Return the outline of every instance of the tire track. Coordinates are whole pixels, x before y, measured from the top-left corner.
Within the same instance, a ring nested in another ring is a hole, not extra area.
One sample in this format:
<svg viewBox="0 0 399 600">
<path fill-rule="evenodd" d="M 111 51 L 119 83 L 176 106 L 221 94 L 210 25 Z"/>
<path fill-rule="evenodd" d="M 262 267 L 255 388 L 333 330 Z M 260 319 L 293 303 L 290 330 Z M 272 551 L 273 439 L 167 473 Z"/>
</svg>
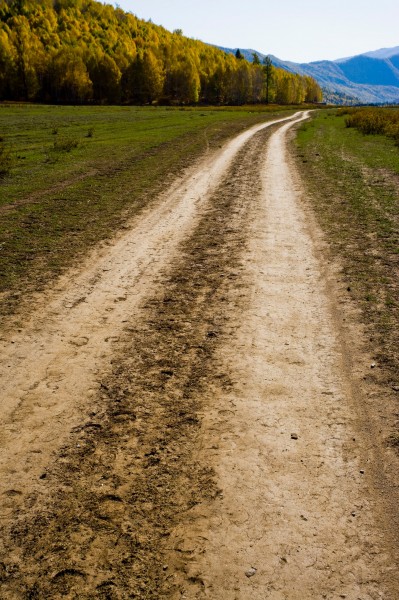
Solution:
<svg viewBox="0 0 399 600">
<path fill-rule="evenodd" d="M 101 383 L 102 371 L 108 367 L 124 333 L 126 319 L 138 310 L 145 297 L 150 296 L 161 269 L 177 260 L 176 250 L 179 243 L 191 232 L 197 221 L 199 209 L 207 204 L 209 196 L 218 184 L 237 153 L 256 132 L 273 125 L 273 121 L 255 127 L 239 135 L 215 155 L 210 156 L 164 194 L 157 206 L 134 220 L 113 244 L 106 244 L 91 255 L 81 269 L 68 273 L 51 289 L 36 299 L 35 312 L 28 323 L 23 322 L 24 315 L 19 315 L 0 340 L 0 382 L 2 393 L 0 437 L 0 494 L 15 489 L 17 480 L 20 494 L 14 498 L 14 502 L 24 494 L 25 487 L 29 490 L 36 486 L 52 452 L 58 448 L 71 429 L 79 425 Z"/>
<path fill-rule="evenodd" d="M 373 489 L 373 453 L 359 425 L 351 375 L 344 367 L 338 331 L 332 315 L 334 308 L 300 204 L 301 185 L 290 170 L 285 151 L 285 136 L 292 123 L 253 131 L 223 155 L 216 169 L 201 177 L 204 194 L 193 208 L 192 188 L 168 205 L 136 224 L 142 245 L 131 253 L 142 270 L 129 281 L 132 271 L 118 245 L 104 254 L 112 267 L 120 258 L 127 277 L 94 273 L 88 284 L 96 299 L 99 288 L 121 310 L 110 321 L 110 336 L 120 335 L 107 355 L 112 362 L 108 368 L 99 360 L 100 385 L 75 413 L 75 423 L 67 420 L 64 437 L 51 442 L 58 451 L 53 460 L 38 460 L 42 475 L 37 485 L 27 485 L 23 493 L 15 486 L 3 493 L 0 577 L 2 599 L 127 599 L 298 600 L 329 599 L 396 600 L 399 586 L 395 571 L 395 550 L 378 516 L 381 508 Z M 66 301 L 85 321 L 96 312 L 87 313 L 78 285 Z M 81 330 L 73 345 L 78 356 L 84 355 L 88 336 Z M 185 225 L 174 235 L 183 201 L 189 209 L 182 216 Z M 97 314 L 102 317 L 111 305 L 100 302 Z M 21 428 L 31 423 L 20 407 Z M 170 214 L 165 230 L 156 225 Z M 104 320 L 97 324 L 103 336 L 107 326 Z M 135 299 L 129 298 L 135 285 L 140 288 Z M 54 425 L 54 414 L 50 411 L 50 427 Z"/>
<path fill-rule="evenodd" d="M 184 182 L 155 214 L 148 214 L 110 250 L 70 286 L 66 284 L 30 331 L 21 332 L 30 346 L 29 354 L 19 339 L 15 339 L 13 376 L 8 379 L 9 391 L 35 369 L 35 382 L 26 382 L 26 395 L 21 398 L 9 392 L 9 429 L 5 428 L 3 447 L 14 451 L 5 463 L 4 478 L 2 591 L 4 598 L 98 598 L 157 597 L 165 573 L 159 561 L 162 544 L 174 522 L 191 506 L 215 494 L 211 469 L 199 464 L 192 453 L 199 426 L 199 389 L 222 330 L 227 327 L 223 313 L 229 288 L 236 286 L 240 271 L 239 258 L 245 246 L 249 204 L 242 204 L 242 197 L 255 198 L 259 190 L 258 161 L 270 123 L 250 130 L 235 140 L 201 175 Z M 112 358 L 113 374 L 106 379 L 106 363 Z M 62 445 L 53 464 L 48 456 Z M 9 442 L 21 435 L 21 448 Z M 20 361 L 30 368 L 15 371 Z M 63 314 L 72 315 L 63 324 Z M 96 389 L 92 382 L 101 380 Z"/>
<path fill-rule="evenodd" d="M 355 385 L 356 380 L 345 364 L 339 330 L 334 319 L 334 297 L 315 254 L 315 233 L 311 232 L 300 204 L 301 186 L 288 161 L 285 146 L 289 124 L 281 127 L 271 136 L 262 168 L 263 191 L 253 207 L 253 217 L 247 234 L 249 243 L 241 258 L 246 267 L 240 275 L 247 301 L 238 311 L 234 306 L 228 315 L 233 334 L 215 353 L 202 393 L 207 400 L 202 416 L 202 426 L 198 441 L 198 461 L 214 467 L 217 496 L 191 508 L 170 536 L 167 562 L 172 572 L 165 585 L 165 598 L 255 600 L 312 600 L 316 599 L 395 600 L 399 597 L 399 582 L 396 569 L 398 550 L 389 530 L 393 525 L 377 492 L 373 471 L 380 469 L 368 429 L 364 431 L 358 415 L 364 413 L 366 406 Z M 232 381 L 229 389 L 218 382 L 220 373 Z"/>
</svg>

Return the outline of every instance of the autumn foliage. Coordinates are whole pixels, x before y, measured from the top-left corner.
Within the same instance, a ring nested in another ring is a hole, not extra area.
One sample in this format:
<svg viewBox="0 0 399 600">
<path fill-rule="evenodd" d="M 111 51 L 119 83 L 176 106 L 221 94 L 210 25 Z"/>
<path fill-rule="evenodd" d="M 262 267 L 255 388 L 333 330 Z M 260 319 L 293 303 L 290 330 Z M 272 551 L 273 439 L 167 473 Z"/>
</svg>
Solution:
<svg viewBox="0 0 399 600">
<path fill-rule="evenodd" d="M 0 0 L 0 100 L 18 100 L 63 103 L 112 103 L 149 104 L 153 103 L 188 104 L 204 103 L 215 104 L 239 104 L 264 102 L 266 98 L 265 66 L 241 60 L 205 43 L 184 37 L 179 29 L 173 33 L 113 6 L 90 0 Z M 312 78 L 299 76 L 272 67 L 268 96 L 268 101 L 286 104 L 320 101 L 322 96 L 319 86 Z"/>
</svg>

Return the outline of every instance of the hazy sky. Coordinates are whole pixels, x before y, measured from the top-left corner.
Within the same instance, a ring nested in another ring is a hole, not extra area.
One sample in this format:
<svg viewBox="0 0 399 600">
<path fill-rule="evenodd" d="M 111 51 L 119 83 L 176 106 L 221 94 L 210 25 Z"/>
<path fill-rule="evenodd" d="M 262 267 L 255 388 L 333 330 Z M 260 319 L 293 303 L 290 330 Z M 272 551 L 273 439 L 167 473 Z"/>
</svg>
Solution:
<svg viewBox="0 0 399 600">
<path fill-rule="evenodd" d="M 181 28 L 186 36 L 202 40 L 206 42 L 228 47 L 253 48 L 265 54 L 273 54 L 282 59 L 304 62 L 322 59 L 335 59 L 385 47 L 399 46 L 399 0 L 302 0 L 186 0 L 120 0 L 116 2 L 108 0 L 108 3 L 115 4 L 141 18 L 150 19 L 170 30 Z"/>
</svg>

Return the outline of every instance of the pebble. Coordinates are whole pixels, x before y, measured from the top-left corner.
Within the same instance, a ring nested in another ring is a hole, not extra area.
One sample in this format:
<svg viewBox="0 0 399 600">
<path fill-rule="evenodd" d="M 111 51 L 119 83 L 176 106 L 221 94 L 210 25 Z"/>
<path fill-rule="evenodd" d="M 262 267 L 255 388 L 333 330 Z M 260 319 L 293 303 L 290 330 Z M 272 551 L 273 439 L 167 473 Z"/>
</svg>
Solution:
<svg viewBox="0 0 399 600">
<path fill-rule="evenodd" d="M 376 363 L 372 363 L 371 366 L 372 370 L 373 369 L 376 367 Z"/>
<path fill-rule="evenodd" d="M 247 571 L 246 570 L 245 575 L 249 578 L 253 577 L 256 574 L 257 570 L 256 568 L 252 567 Z"/>
<path fill-rule="evenodd" d="M 298 435 L 295 433 L 291 433 L 291 439 L 296 440 L 298 440 Z"/>
<path fill-rule="evenodd" d="M 364 474 L 365 472 L 362 468 L 360 471 L 360 474 Z"/>
</svg>

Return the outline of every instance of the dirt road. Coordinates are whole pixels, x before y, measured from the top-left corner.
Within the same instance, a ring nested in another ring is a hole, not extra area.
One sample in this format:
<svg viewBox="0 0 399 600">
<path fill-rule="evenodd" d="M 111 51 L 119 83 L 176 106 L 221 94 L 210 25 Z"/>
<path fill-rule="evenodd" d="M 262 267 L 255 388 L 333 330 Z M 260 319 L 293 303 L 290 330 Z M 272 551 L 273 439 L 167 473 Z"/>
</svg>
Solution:
<svg viewBox="0 0 399 600">
<path fill-rule="evenodd" d="M 99 248 L 82 267 L 59 281 L 53 290 L 32 300 L 35 308 L 26 322 L 20 317 L 2 337 L 2 396 L 0 493 L 1 497 L 0 598 L 118 598 L 211 598 L 215 600 L 378 599 L 397 600 L 399 587 L 395 564 L 395 542 L 386 519 L 390 517 L 375 491 L 374 462 L 379 458 L 365 438 L 358 415 L 360 410 L 326 273 L 318 257 L 318 240 L 301 205 L 301 186 L 285 153 L 287 131 L 307 114 L 253 128 L 204 161 L 168 190 L 153 208 L 128 225 L 113 243 Z"/>
</svg>

